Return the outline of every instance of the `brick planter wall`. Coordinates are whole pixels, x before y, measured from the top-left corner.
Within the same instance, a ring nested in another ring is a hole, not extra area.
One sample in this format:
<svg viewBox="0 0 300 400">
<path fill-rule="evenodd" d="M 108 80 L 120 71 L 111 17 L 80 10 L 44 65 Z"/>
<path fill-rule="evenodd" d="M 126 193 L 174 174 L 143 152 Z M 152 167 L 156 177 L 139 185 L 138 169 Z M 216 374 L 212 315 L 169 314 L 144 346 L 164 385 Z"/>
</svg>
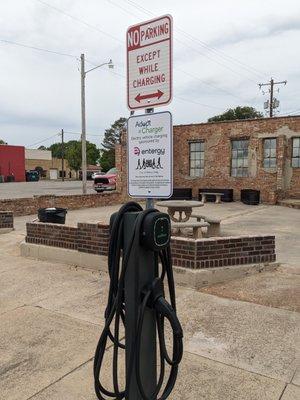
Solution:
<svg viewBox="0 0 300 400">
<path fill-rule="evenodd" d="M 96 224 L 78 223 L 78 251 L 88 253 L 104 255 L 108 255 L 109 237 L 109 226 L 105 224 L 100 223 Z"/>
<path fill-rule="evenodd" d="M 171 245 L 174 265 L 189 268 L 210 268 L 246 264 L 272 262 L 276 260 L 275 245 L 275 236 L 243 236 L 241 237 L 232 237 L 201 239 L 197 239 L 173 237 L 171 241 Z M 104 255 L 108 255 L 109 233 L 109 226 L 105 224 L 92 224 L 78 223 L 77 227 L 69 227 L 64 225 L 50 224 L 36 223 L 27 223 L 27 229 L 26 242 L 70 249 L 92 254 Z"/>
<path fill-rule="evenodd" d="M 0 211 L 0 229 L 13 229 L 14 225 L 13 216 L 13 212 L 5 211 Z"/>
<path fill-rule="evenodd" d="M 76 250 L 83 252 L 95 254 L 108 255 L 109 231 L 109 225 L 97 224 L 78 223 L 77 227 L 69 227 L 65 225 L 42 223 L 36 222 L 26 224 L 27 231 L 26 242 L 31 243 Z"/>
<path fill-rule="evenodd" d="M 95 194 L 79 195 L 70 195 L 62 196 L 50 195 L 34 196 L 31 198 L 2 199 L 0 199 L 0 209 L 4 211 L 12 211 L 16 217 L 17 216 L 36 214 L 39 208 L 54 207 L 61 207 L 69 209 L 75 209 L 95 207 L 104 206 L 123 203 L 124 199 L 123 193 L 118 192 L 114 192 L 110 193 Z"/>
<path fill-rule="evenodd" d="M 173 265 L 191 268 L 209 268 L 266 262 L 272 262 L 276 260 L 275 245 L 275 236 L 244 236 L 242 237 L 214 238 L 196 240 L 192 239 L 177 238 L 172 240 L 172 247 Z"/>
<path fill-rule="evenodd" d="M 69 249 L 77 250 L 78 246 L 78 229 L 75 227 L 70 227 L 63 225 L 56 224 L 30 223 L 26 224 L 27 233 L 26 238 L 26 242 L 36 244 L 41 244 L 49 246 L 58 247 Z"/>
</svg>

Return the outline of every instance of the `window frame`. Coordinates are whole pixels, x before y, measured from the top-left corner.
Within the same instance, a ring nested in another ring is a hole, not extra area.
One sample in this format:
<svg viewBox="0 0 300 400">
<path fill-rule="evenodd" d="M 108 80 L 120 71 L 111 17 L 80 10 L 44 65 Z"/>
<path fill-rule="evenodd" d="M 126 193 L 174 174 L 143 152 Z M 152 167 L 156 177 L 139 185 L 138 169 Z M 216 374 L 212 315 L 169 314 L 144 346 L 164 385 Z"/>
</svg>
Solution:
<svg viewBox="0 0 300 400">
<path fill-rule="evenodd" d="M 295 136 L 290 139 L 292 139 L 291 146 L 291 167 L 294 168 L 300 168 L 300 136 Z M 294 147 L 294 141 L 297 140 L 298 140 L 299 143 L 297 147 L 295 148 Z M 296 149 L 298 150 L 298 155 L 296 156 L 294 156 L 294 149 Z M 295 165 L 294 167 L 293 162 L 295 158 L 297 161 L 297 165 Z"/>
<path fill-rule="evenodd" d="M 263 168 L 267 170 L 273 170 L 277 168 L 277 137 L 265 137 L 267 138 L 263 138 L 263 145 L 262 152 L 263 150 L 262 164 Z M 266 149 L 265 144 L 268 142 L 266 141 L 274 141 L 275 139 L 275 147 L 276 148 L 272 147 L 271 142 L 270 143 L 270 147 Z M 275 165 L 271 166 L 271 160 L 274 160 L 275 158 Z M 266 159 L 267 160 L 269 161 L 269 165 L 267 167 L 265 163 Z M 272 150 L 275 150 L 275 156 L 272 156 Z M 268 153 L 271 155 L 266 156 L 266 150 L 270 152 Z"/>
<path fill-rule="evenodd" d="M 231 138 L 230 141 L 230 176 L 234 178 L 245 178 L 249 177 L 249 144 L 250 140 L 249 137 L 240 137 L 236 138 Z M 241 142 L 247 142 L 247 147 L 243 147 L 243 145 L 239 145 L 240 143 Z M 239 169 L 243 170 L 242 175 L 238 175 L 238 173 Z M 240 154 L 247 152 L 247 156 L 246 157 L 242 154 L 242 157 L 239 157 Z M 237 173 L 233 174 L 233 170 L 237 171 L 235 172 Z M 234 153 L 236 153 L 236 157 L 234 157 Z M 246 172 L 246 174 L 244 174 L 244 169 Z M 234 142 L 236 142 L 236 145 L 234 145 Z M 241 165 L 238 164 L 243 164 Z"/>
<path fill-rule="evenodd" d="M 189 150 L 189 177 L 192 178 L 200 178 L 204 177 L 205 169 L 205 140 L 200 139 L 198 140 L 191 140 L 188 142 Z M 192 150 L 192 145 L 198 145 L 196 144 L 200 144 L 200 150 L 194 149 L 196 150 Z M 199 169 L 200 173 L 199 175 L 193 174 L 192 175 L 192 170 L 197 171 Z M 196 161 L 200 161 L 200 166 L 198 169 L 196 166 Z M 192 158 L 192 154 L 198 154 L 199 152 L 199 157 Z M 195 166 L 193 168 L 192 165 L 193 160 L 195 162 Z"/>
</svg>

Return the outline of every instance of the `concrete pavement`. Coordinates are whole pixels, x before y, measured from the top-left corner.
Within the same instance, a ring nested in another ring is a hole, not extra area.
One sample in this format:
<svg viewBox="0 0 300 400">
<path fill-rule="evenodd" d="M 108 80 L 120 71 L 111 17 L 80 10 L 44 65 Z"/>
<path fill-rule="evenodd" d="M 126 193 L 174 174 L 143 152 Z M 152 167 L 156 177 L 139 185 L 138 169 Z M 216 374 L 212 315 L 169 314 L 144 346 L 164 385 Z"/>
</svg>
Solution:
<svg viewBox="0 0 300 400">
<path fill-rule="evenodd" d="M 93 355 L 102 325 L 108 287 L 108 274 L 73 267 L 63 264 L 26 259 L 19 256 L 19 244 L 25 237 L 24 223 L 33 216 L 16 218 L 16 231 L 0 236 L 1 259 L 0 263 L 0 398 L 7 400 L 95 400 L 93 389 L 92 369 Z M 170 398 L 174 400 L 296 400 L 300 395 L 299 341 L 300 335 L 300 315 L 293 304 L 294 299 L 291 295 L 284 304 L 264 303 L 262 283 L 257 292 L 258 304 L 256 304 L 255 282 L 247 283 L 243 281 L 223 290 L 244 293 L 242 300 L 237 295 L 223 296 L 217 291 L 213 294 L 177 287 L 178 313 L 183 325 L 185 350 L 184 357 L 176 387 Z M 68 216 L 73 222 L 88 215 L 95 220 L 96 214 L 101 219 L 108 215 L 108 209 L 71 211 Z M 291 279 L 284 277 L 283 284 L 279 284 L 282 271 L 273 274 L 274 296 L 282 298 L 291 283 Z M 106 354 L 107 359 L 104 379 L 109 385 L 111 368 L 111 351 L 108 346 Z M 271 276 L 258 274 L 265 283 Z M 269 286 L 267 298 L 272 299 L 272 291 Z M 285 274 L 291 273 L 293 266 L 289 266 Z M 298 276 L 298 268 L 294 267 L 294 277 Z M 234 224 L 228 223 L 232 230 Z M 239 213 L 246 210 L 234 210 Z"/>
</svg>

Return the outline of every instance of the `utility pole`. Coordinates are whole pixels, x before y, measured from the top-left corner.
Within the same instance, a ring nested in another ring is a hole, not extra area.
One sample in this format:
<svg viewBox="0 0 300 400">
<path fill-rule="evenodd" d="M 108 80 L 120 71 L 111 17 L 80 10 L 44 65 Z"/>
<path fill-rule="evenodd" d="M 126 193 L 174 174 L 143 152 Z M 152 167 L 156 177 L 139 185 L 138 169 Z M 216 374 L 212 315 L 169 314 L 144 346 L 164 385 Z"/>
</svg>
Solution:
<svg viewBox="0 0 300 400">
<path fill-rule="evenodd" d="M 109 61 L 96 66 L 88 70 L 85 70 L 85 55 L 81 53 L 80 61 L 81 59 L 81 71 L 80 69 L 81 77 L 81 114 L 82 130 L 81 134 L 82 150 L 82 190 L 83 194 L 87 194 L 87 170 L 86 147 L 86 122 L 85 101 L 85 80 L 87 73 L 92 71 L 105 65 L 107 65 L 109 69 L 115 68 L 111 59 Z"/>
<path fill-rule="evenodd" d="M 283 84 L 285 85 L 287 84 L 287 80 L 278 82 L 275 82 L 273 78 L 271 78 L 270 82 L 266 83 L 259 83 L 258 85 L 261 90 L 262 85 L 263 86 L 270 86 L 269 93 L 270 93 L 269 108 L 269 117 L 272 118 L 273 116 L 273 109 L 277 107 L 274 107 L 274 86 L 277 85 Z"/>
<path fill-rule="evenodd" d="M 82 193 L 85 194 L 87 193 L 87 176 L 86 153 L 86 125 L 85 102 L 85 78 L 86 74 L 85 69 L 85 57 L 82 53 L 80 58 L 81 60 L 81 114 L 82 130 L 81 134 L 82 154 Z"/>
<path fill-rule="evenodd" d="M 62 128 L 61 133 L 61 156 L 62 166 L 61 164 L 62 172 L 62 181 L 64 181 L 64 131 Z"/>
</svg>

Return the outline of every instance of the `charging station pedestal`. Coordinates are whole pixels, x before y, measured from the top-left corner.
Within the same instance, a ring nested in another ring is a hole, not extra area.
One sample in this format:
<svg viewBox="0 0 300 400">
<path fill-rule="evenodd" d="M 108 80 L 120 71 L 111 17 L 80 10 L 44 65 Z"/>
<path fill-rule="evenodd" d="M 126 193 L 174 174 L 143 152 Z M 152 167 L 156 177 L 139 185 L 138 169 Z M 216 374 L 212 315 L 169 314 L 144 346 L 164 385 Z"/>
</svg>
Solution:
<svg viewBox="0 0 300 400">
<path fill-rule="evenodd" d="M 131 381 L 129 384 L 129 393 L 125 400 L 141 400 L 142 398 L 137 383 L 136 378 L 135 363 L 131 363 L 134 370 L 130 371 L 130 357 L 135 351 L 134 346 L 136 335 L 139 308 L 141 304 L 141 293 L 144 288 L 151 284 L 157 275 L 157 256 L 154 252 L 139 246 L 140 247 L 131 253 L 128 263 L 125 280 L 125 313 L 126 317 L 125 321 L 126 353 L 126 376 L 131 376 Z M 146 308 L 141 337 L 141 348 L 140 359 L 141 379 L 146 393 L 149 397 L 154 393 L 157 383 L 156 321 L 154 309 Z M 124 215 L 123 241 L 124 239 L 124 256 L 129 251 L 130 239 L 133 234 L 135 221 L 139 212 L 129 212 Z"/>
<path fill-rule="evenodd" d="M 105 313 L 105 324 L 96 348 L 94 362 L 94 380 L 95 392 L 99 400 L 109 397 L 128 400 L 154 400 L 159 397 L 165 399 L 170 396 L 177 379 L 178 366 L 182 358 L 183 350 L 183 331 L 176 313 L 176 302 L 175 289 L 170 248 L 170 234 L 171 228 L 169 216 L 154 209 L 143 210 L 139 204 L 130 202 L 122 206 L 119 211 L 111 216 L 110 225 L 110 238 L 108 264 L 108 269 L 110 276 L 110 285 L 107 305 Z M 101 384 L 100 376 L 104 358 L 107 354 L 107 340 L 113 341 L 112 375 L 113 381 L 113 389 L 108 389 Z M 125 388 L 121 389 L 118 374 L 118 351 L 125 348 Z M 172 355 L 169 355 L 166 346 L 164 324 L 165 319 L 169 322 L 173 338 Z M 125 346 L 120 341 L 120 325 L 123 320 L 125 328 Z M 167 289 L 170 303 L 166 300 L 164 285 Z M 160 259 L 161 269 L 157 266 Z M 165 380 L 166 370 L 169 376 Z"/>
</svg>

